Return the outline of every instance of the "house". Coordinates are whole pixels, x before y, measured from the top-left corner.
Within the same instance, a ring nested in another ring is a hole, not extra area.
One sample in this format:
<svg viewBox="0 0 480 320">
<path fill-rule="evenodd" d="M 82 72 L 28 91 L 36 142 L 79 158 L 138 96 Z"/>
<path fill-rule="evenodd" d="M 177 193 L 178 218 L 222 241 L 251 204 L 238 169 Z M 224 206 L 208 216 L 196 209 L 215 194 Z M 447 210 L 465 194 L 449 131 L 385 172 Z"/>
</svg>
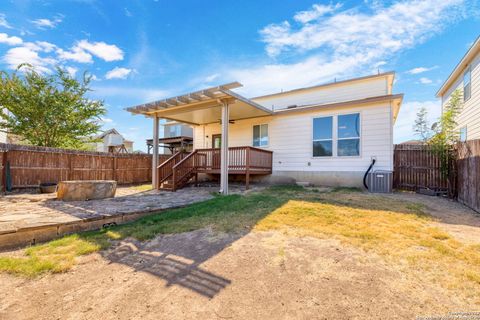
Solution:
<svg viewBox="0 0 480 320">
<path fill-rule="evenodd" d="M 443 109 L 448 103 L 453 92 L 458 89 L 462 92 L 463 102 L 463 107 L 457 119 L 456 119 L 460 133 L 460 139 L 463 141 L 476 139 L 480 139 L 480 49 L 480 36 L 473 44 L 454 69 L 438 91 L 436 95 L 441 99 Z"/>
<path fill-rule="evenodd" d="M 231 90 L 242 86 L 237 82 L 231 83 L 194 92 L 176 97 L 127 108 L 132 114 L 141 114 L 153 118 L 154 136 L 158 136 L 160 118 L 193 125 L 194 151 L 188 154 L 178 153 L 158 167 L 154 157 L 152 174 L 154 187 L 176 190 L 192 178 L 220 176 L 221 193 L 228 194 L 228 176 L 244 178 L 248 186 L 250 179 L 259 179 L 273 183 L 294 181 L 331 186 L 362 186 L 363 176 L 374 159 L 374 170 L 393 171 L 393 127 L 403 99 L 403 94 L 393 94 L 394 72 L 387 72 L 374 75 L 265 95 L 249 99 Z M 159 152 L 154 148 L 154 154 Z"/>
<path fill-rule="evenodd" d="M 163 138 L 158 138 L 158 143 L 161 148 L 160 152 L 164 154 L 173 154 L 181 150 L 192 151 L 193 143 L 193 128 L 189 125 L 184 124 L 173 121 L 169 121 L 163 124 Z M 147 139 L 146 141 L 148 154 L 150 154 L 153 147 L 153 139 Z"/>
<path fill-rule="evenodd" d="M 94 151 L 101 152 L 124 153 L 133 153 L 133 142 L 125 139 L 116 129 L 112 128 L 95 137 L 96 142 L 88 143 Z"/>
</svg>

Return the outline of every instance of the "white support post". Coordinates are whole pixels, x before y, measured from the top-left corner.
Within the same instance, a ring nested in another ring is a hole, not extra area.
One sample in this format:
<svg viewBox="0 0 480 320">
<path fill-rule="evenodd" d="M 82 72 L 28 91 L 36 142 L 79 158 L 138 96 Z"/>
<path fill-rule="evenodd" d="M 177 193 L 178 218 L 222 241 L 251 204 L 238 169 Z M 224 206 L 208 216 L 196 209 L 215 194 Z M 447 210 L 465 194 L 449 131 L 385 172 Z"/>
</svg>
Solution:
<svg viewBox="0 0 480 320">
<path fill-rule="evenodd" d="M 158 145 L 159 135 L 159 119 L 157 115 L 154 115 L 153 122 L 153 141 L 152 146 L 153 150 L 152 161 L 152 188 L 155 189 L 157 188 L 157 184 L 158 178 L 157 172 L 159 153 Z"/>
<path fill-rule="evenodd" d="M 228 165 L 229 161 L 228 156 L 228 146 L 229 112 L 229 107 L 228 102 L 223 101 L 222 110 L 222 124 L 221 147 L 221 175 L 220 182 L 221 180 L 220 192 L 224 195 L 228 195 Z"/>
</svg>

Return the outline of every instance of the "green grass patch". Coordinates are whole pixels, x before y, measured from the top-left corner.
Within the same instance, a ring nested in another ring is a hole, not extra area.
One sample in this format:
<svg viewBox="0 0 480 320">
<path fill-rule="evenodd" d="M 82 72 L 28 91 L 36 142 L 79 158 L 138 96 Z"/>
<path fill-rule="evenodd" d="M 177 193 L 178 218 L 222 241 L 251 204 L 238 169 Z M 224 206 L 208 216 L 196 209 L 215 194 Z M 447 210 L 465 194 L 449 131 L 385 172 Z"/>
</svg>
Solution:
<svg viewBox="0 0 480 320">
<path fill-rule="evenodd" d="M 141 185 L 137 185 L 132 187 L 133 190 L 134 188 L 134 190 L 142 192 L 152 190 L 152 184 L 143 184 Z"/>
</svg>

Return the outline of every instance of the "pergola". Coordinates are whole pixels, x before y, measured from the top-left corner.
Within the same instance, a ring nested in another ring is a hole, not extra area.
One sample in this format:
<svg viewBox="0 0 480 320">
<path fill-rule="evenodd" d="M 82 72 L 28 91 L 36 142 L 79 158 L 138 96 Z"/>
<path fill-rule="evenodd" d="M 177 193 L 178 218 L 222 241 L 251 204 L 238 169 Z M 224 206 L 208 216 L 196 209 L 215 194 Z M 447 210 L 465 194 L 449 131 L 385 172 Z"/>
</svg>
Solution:
<svg viewBox="0 0 480 320">
<path fill-rule="evenodd" d="M 221 122 L 221 140 L 220 191 L 223 194 L 228 194 L 228 139 L 229 125 L 230 121 L 266 116 L 273 114 L 273 111 L 266 108 L 230 90 L 242 86 L 240 83 L 236 82 L 226 84 L 209 88 L 178 96 L 160 100 L 128 108 L 126 110 L 134 114 L 141 114 L 153 118 L 153 141 L 158 141 L 159 135 L 159 119 L 163 119 L 172 120 L 196 126 Z M 154 144 L 153 150 L 152 173 L 152 182 L 153 186 L 157 186 L 158 148 L 158 144 Z"/>
</svg>

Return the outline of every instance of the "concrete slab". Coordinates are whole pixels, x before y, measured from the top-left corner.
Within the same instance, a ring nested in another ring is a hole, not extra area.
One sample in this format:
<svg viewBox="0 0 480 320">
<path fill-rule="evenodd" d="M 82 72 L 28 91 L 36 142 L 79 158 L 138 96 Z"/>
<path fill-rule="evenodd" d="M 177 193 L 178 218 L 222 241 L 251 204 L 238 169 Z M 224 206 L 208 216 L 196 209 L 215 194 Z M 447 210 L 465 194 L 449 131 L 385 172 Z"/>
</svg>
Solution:
<svg viewBox="0 0 480 320">
<path fill-rule="evenodd" d="M 214 192 L 218 191 L 218 186 L 206 186 L 204 187 L 187 187 L 176 192 L 160 191 L 156 190 L 144 191 L 137 187 L 118 187 L 116 196 L 113 198 L 98 200 L 63 202 L 56 199 L 56 194 L 13 194 L 0 197 L 0 250 L 8 249 L 49 240 L 68 233 L 97 229 L 108 223 L 122 223 L 134 220 L 140 217 L 167 209 L 180 207 L 212 198 Z M 243 186 L 231 186 L 233 193 L 243 193 Z"/>
</svg>

